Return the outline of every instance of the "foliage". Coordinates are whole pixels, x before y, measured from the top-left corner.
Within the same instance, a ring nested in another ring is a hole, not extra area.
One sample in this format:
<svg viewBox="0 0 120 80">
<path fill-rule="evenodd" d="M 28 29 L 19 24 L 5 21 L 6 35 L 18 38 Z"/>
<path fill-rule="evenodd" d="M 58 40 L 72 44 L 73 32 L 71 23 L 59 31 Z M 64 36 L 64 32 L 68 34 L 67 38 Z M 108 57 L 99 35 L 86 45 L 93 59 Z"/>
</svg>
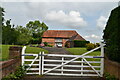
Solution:
<svg viewBox="0 0 120 80">
<path fill-rule="evenodd" d="M 92 43 L 88 43 L 87 45 L 86 43 L 86 48 L 88 51 L 93 49 L 97 46 L 96 45 Z"/>
<path fill-rule="evenodd" d="M 120 62 L 119 55 L 120 57 L 120 41 L 119 43 L 120 39 L 120 33 L 119 35 L 120 31 L 120 6 L 112 10 L 109 18 L 107 24 L 105 28 L 103 37 L 104 41 L 106 44 L 106 54 L 110 60 L 111 60 L 115 61 Z"/>
<path fill-rule="evenodd" d="M 5 44 L 16 44 L 18 36 L 19 36 L 19 32 L 15 30 L 14 25 L 11 25 L 10 20 L 11 22 L 11 19 L 6 21 L 6 26 L 5 24 L 2 28 L 2 43 Z"/>
<path fill-rule="evenodd" d="M 40 38 L 31 38 L 33 39 L 29 42 L 32 44 L 40 44 L 42 41 L 42 37 L 38 37 Z"/>
<path fill-rule="evenodd" d="M 91 43 L 88 41 L 84 41 L 78 40 L 74 40 L 74 47 L 86 47 L 86 44 Z"/>
<path fill-rule="evenodd" d="M 29 44 L 32 39 L 32 36 L 30 35 L 28 30 L 27 29 L 27 28 L 21 26 L 17 26 L 16 29 L 17 32 L 18 30 L 19 34 L 19 35 L 17 39 L 17 44 Z"/>
<path fill-rule="evenodd" d="M 29 34 L 34 38 L 32 42 L 34 43 L 32 44 L 41 43 L 42 38 L 41 38 L 43 33 L 48 29 L 48 26 L 44 23 L 43 22 L 41 23 L 37 20 L 35 21 L 28 21 L 30 22 L 26 24 L 26 27 L 30 33 Z M 39 41 L 41 42 L 38 42 Z"/>
<path fill-rule="evenodd" d="M 99 47 L 100 45 L 100 43 L 95 43 L 95 47 Z"/>
<path fill-rule="evenodd" d="M 46 42 L 44 42 L 44 45 L 47 46 L 49 44 Z"/>
<path fill-rule="evenodd" d="M 2 7 L 0 7 L 0 22 L 2 22 L 0 23 L 1 24 L 0 27 L 1 27 L 1 25 L 3 25 L 4 17 L 3 17 L 4 16 L 4 12 L 5 12 L 4 9 Z M 1 23 L 2 23 L 2 24 Z"/>
<path fill-rule="evenodd" d="M 46 45 L 49 47 L 54 47 L 51 45 Z"/>
<path fill-rule="evenodd" d="M 6 25 L 2 27 L 3 31 L 2 29 L 2 37 L 3 39 L 2 40 L 3 44 L 21 44 L 19 45 L 23 44 L 27 44 L 32 43 L 36 44 L 41 43 L 42 38 L 41 37 L 44 31 L 45 31 L 49 28 L 43 23 L 39 24 L 41 23 L 39 21 L 35 21 L 33 22 L 33 26 L 30 25 L 32 25 L 31 22 L 27 24 L 27 27 L 17 26 L 15 29 L 13 24 L 12 26 L 10 22 L 11 20 L 12 19 L 6 21 Z"/>
<path fill-rule="evenodd" d="M 105 80 L 117 80 L 114 75 L 110 75 L 109 73 L 105 73 L 104 77 L 105 75 Z"/>
<path fill-rule="evenodd" d="M 19 66 L 15 72 L 10 74 L 7 76 L 3 78 L 1 79 L 3 80 L 19 80 L 25 75 L 26 71 L 26 67 L 22 66 Z"/>
<path fill-rule="evenodd" d="M 0 35 L 2 34 L 2 44 L 21 44 L 19 45 L 23 44 L 27 44 L 32 43 L 36 44 L 41 43 L 42 39 L 42 35 L 44 31 L 45 32 L 48 28 L 48 27 L 44 22 L 40 23 L 38 20 L 34 21 L 30 21 L 30 22 L 26 24 L 26 27 L 20 26 L 16 26 L 11 24 L 11 19 L 6 21 L 4 25 L 3 21 L 5 21 L 3 15 L 4 17 L 4 12 L 5 12 L 3 8 L 0 7 L 0 22 L 2 22 L 2 25 L 0 23 L 0 28 L 2 27 L 2 31 L 0 31 L 1 32 Z"/>
</svg>

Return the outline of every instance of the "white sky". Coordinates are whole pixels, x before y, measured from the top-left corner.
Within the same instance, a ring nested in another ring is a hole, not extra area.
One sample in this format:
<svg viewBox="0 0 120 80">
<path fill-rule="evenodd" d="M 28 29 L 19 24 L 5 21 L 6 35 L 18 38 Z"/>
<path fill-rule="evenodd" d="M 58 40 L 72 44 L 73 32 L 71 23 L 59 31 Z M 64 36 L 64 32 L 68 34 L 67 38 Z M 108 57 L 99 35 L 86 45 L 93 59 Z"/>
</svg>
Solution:
<svg viewBox="0 0 120 80">
<path fill-rule="evenodd" d="M 103 34 L 103 30 L 105 27 L 107 21 L 110 14 L 111 10 L 118 6 L 117 0 L 110 0 L 107 2 L 109 0 L 104 0 L 105 2 L 101 2 L 103 0 L 100 0 L 100 2 L 94 1 L 96 0 L 84 0 L 88 2 L 83 2 L 82 2 L 79 0 L 77 0 L 77 2 L 70 0 L 68 2 L 65 0 L 67 2 L 61 1 L 62 2 L 57 2 L 53 0 L 52 1 L 54 2 L 49 2 L 50 1 L 48 0 L 43 0 L 45 1 L 49 1 L 47 2 L 41 2 L 41 0 L 36 2 L 28 2 L 25 0 L 21 2 L 16 2 L 16 0 L 12 0 L 14 2 L 9 2 L 7 0 L 3 0 L 8 2 L 3 2 L 2 1 L 2 6 L 5 10 L 5 19 L 12 19 L 12 23 L 16 25 L 20 25 L 24 26 L 31 20 L 39 20 L 45 22 L 48 26 L 50 31 L 51 30 L 75 30 L 82 36 L 87 40 L 91 41 L 92 42 L 99 42 L 101 39 Z M 88 1 L 93 1 L 91 2 Z M 35 1 L 37 0 L 34 0 Z"/>
</svg>

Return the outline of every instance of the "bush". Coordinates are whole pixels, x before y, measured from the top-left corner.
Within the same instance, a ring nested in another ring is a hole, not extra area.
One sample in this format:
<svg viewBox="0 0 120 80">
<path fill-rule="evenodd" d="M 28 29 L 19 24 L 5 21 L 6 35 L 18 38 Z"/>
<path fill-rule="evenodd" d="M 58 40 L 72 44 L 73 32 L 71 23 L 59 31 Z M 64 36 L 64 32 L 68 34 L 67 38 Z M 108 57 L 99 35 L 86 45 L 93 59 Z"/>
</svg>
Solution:
<svg viewBox="0 0 120 80">
<path fill-rule="evenodd" d="M 19 80 L 24 76 L 26 72 L 26 68 L 24 66 L 20 66 L 20 68 L 19 66 L 15 72 L 10 74 L 7 76 L 1 79 L 4 80 Z"/>
<path fill-rule="evenodd" d="M 95 43 L 95 46 L 98 47 L 100 46 L 100 43 Z"/>
<path fill-rule="evenodd" d="M 117 80 L 115 77 L 115 76 L 108 74 L 110 73 L 105 73 L 104 77 L 105 75 L 105 80 Z"/>
<path fill-rule="evenodd" d="M 46 45 L 49 47 L 54 47 L 51 45 Z"/>
<path fill-rule="evenodd" d="M 87 43 L 89 44 L 86 44 L 86 48 L 88 51 L 94 49 L 96 47 L 95 44 L 91 43 Z"/>
<path fill-rule="evenodd" d="M 43 45 L 48 46 L 48 43 L 46 42 L 43 43 L 45 44 Z"/>
<path fill-rule="evenodd" d="M 29 42 L 32 44 L 40 44 L 41 42 L 41 38 L 34 38 Z"/>
<path fill-rule="evenodd" d="M 86 47 L 86 44 L 91 43 L 88 41 L 86 41 L 74 40 L 74 47 Z"/>
</svg>

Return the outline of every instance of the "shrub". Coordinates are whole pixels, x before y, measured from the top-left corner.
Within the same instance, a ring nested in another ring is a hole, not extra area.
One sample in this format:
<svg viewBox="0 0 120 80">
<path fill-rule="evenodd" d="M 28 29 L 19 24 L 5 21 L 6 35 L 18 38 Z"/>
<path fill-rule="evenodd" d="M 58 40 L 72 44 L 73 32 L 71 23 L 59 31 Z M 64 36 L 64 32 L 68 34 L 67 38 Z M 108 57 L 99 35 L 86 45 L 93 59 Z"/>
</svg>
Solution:
<svg viewBox="0 0 120 80">
<path fill-rule="evenodd" d="M 19 80 L 25 75 L 26 71 L 26 67 L 22 66 L 19 66 L 15 72 L 10 74 L 7 76 L 3 78 L 1 79 L 3 80 Z"/>
<path fill-rule="evenodd" d="M 46 45 L 49 47 L 54 47 L 51 45 Z"/>
<path fill-rule="evenodd" d="M 86 44 L 91 43 L 88 41 L 86 41 L 74 40 L 74 47 L 86 47 Z"/>
<path fill-rule="evenodd" d="M 110 73 L 105 73 L 104 77 L 105 75 L 105 80 L 117 80 L 115 77 L 115 76 L 108 74 Z"/>
<path fill-rule="evenodd" d="M 47 46 L 49 44 L 46 42 L 44 42 L 44 45 Z"/>
<path fill-rule="evenodd" d="M 32 44 L 40 44 L 41 42 L 41 38 L 34 38 L 29 42 Z"/>
<path fill-rule="evenodd" d="M 94 49 L 95 48 L 95 44 L 91 43 L 87 43 L 89 44 L 86 44 L 86 48 L 88 51 Z"/>
<path fill-rule="evenodd" d="M 98 47 L 100 46 L 100 43 L 95 43 L 95 46 Z"/>
</svg>

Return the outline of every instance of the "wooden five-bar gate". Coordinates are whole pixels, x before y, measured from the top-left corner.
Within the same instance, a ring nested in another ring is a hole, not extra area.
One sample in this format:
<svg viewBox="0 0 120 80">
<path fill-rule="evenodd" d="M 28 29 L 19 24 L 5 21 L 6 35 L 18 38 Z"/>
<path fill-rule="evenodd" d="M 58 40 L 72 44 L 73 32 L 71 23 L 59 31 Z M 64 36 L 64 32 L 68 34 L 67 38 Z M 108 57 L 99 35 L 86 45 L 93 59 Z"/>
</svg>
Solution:
<svg viewBox="0 0 120 80">
<path fill-rule="evenodd" d="M 96 76 L 103 77 L 104 69 L 104 48 L 105 44 L 101 43 L 102 44 L 98 47 L 81 55 L 71 55 L 55 54 L 46 54 L 43 52 L 38 53 L 40 54 L 26 53 L 25 52 L 26 46 L 23 47 L 22 52 L 22 65 L 29 67 L 27 69 L 27 70 L 26 74 L 30 74 L 47 75 L 54 75 L 71 76 Z M 94 56 L 90 55 L 89 54 L 94 51 L 100 49 L 101 47 L 101 55 Z"/>
</svg>

